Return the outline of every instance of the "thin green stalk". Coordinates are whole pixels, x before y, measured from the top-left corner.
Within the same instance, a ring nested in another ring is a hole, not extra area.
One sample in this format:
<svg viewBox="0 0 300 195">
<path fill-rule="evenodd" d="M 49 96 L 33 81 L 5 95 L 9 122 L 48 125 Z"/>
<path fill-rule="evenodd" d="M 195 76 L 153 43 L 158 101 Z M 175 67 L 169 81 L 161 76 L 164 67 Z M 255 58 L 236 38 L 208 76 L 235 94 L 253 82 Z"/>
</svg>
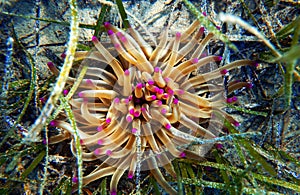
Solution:
<svg viewBox="0 0 300 195">
<path fill-rule="evenodd" d="M 261 29 L 260 24 L 258 22 L 251 12 L 251 11 L 248 7 L 244 1 L 245 0 L 239 0 L 243 7 L 246 11 L 247 13 L 250 17 L 254 23 L 259 29 L 260 31 Z"/>
<path fill-rule="evenodd" d="M 21 179 L 25 179 L 34 169 L 34 168 L 38 166 L 38 165 L 43 159 L 46 153 L 46 151 L 41 151 L 41 152 L 32 162 L 29 166 L 21 175 Z"/>
<path fill-rule="evenodd" d="M 289 53 L 292 53 L 292 51 L 296 51 L 293 57 L 288 57 L 289 61 L 287 61 L 286 70 L 284 77 L 285 79 L 285 86 L 284 84 L 286 108 L 289 108 L 291 103 L 292 95 L 293 76 L 295 70 L 296 64 L 297 66 L 297 61 L 300 57 L 299 53 L 300 51 L 300 45 L 297 45 L 299 41 L 300 29 L 300 18 L 299 16 L 296 20 L 296 22 L 294 30 L 294 34 L 292 42 L 292 45 Z"/>
<path fill-rule="evenodd" d="M 230 104 L 226 104 L 227 107 L 232 108 L 238 111 L 245 113 L 254 115 L 267 117 L 268 113 L 267 112 L 263 112 L 255 111 L 248 109 L 237 106 Z"/>
<path fill-rule="evenodd" d="M 41 184 L 39 188 L 39 194 L 42 195 L 43 193 L 44 188 L 46 184 L 48 174 L 49 158 L 49 146 L 48 141 L 49 143 L 48 138 L 48 128 L 45 128 L 45 157 L 44 170 Z"/>
<path fill-rule="evenodd" d="M 239 25 L 263 41 L 266 46 L 269 47 L 269 48 L 276 57 L 280 57 L 282 56 L 281 54 L 267 38 L 262 34 L 254 27 L 253 27 L 249 24 L 240 18 L 233 15 L 224 13 L 220 13 L 219 16 L 220 20 L 224 22 L 235 24 L 237 24 Z"/>
<path fill-rule="evenodd" d="M 63 109 L 65 109 L 68 118 L 74 131 L 74 136 L 76 152 L 77 163 L 78 181 L 78 194 L 82 193 L 81 192 L 82 186 L 82 181 L 83 175 L 82 166 L 83 162 L 82 157 L 82 150 L 80 142 L 80 138 L 77 127 L 75 118 L 71 108 L 68 102 L 71 98 L 79 86 L 82 80 L 86 73 L 88 67 L 87 66 L 83 66 L 81 71 L 75 82 L 66 97 L 60 97 L 60 100 L 61 104 L 56 110 L 50 119 L 56 118 L 56 117 L 60 112 Z M 51 120 L 46 120 L 49 121 Z"/>
<path fill-rule="evenodd" d="M 190 164 L 184 163 L 180 163 L 176 162 L 177 165 L 178 163 L 179 169 L 180 171 L 182 176 L 180 176 L 180 185 L 182 185 L 181 178 L 184 177 L 182 178 L 194 177 L 191 175 L 189 176 L 188 170 L 191 169 Z M 191 195 L 193 194 L 191 188 L 187 185 L 185 185 L 184 188 L 185 191 L 184 192 L 185 195 Z M 176 179 L 179 180 L 179 178 Z"/>
<path fill-rule="evenodd" d="M 179 164 L 178 161 L 173 161 L 173 166 L 176 173 L 177 183 L 178 191 L 178 195 L 183 195 L 183 185 L 181 181 L 182 180 L 181 173 L 181 169 Z"/>
<path fill-rule="evenodd" d="M 82 150 L 80 142 L 80 138 L 75 118 L 70 105 L 69 104 L 66 98 L 61 96 L 60 99 L 61 102 L 64 106 L 67 116 L 74 131 L 74 136 L 76 152 L 77 165 L 78 183 L 78 194 L 81 195 L 82 185 L 83 172 L 82 167 L 83 162 L 82 157 Z"/>
<path fill-rule="evenodd" d="M 127 15 L 125 10 L 123 4 L 122 0 L 116 0 L 116 3 L 119 10 L 119 12 L 121 16 L 125 29 L 129 28 L 130 27 L 130 23 L 129 23 Z"/>
<path fill-rule="evenodd" d="M 69 0 L 69 2 L 71 10 L 71 28 L 69 41 L 65 59 L 64 64 L 60 72 L 60 74 L 54 87 L 50 95 L 48 100 L 45 105 L 40 115 L 33 125 L 31 127 L 25 140 L 28 141 L 39 141 L 38 137 L 40 132 L 44 126 L 48 117 L 50 116 L 58 100 L 61 93 L 62 92 L 66 82 L 73 63 L 74 58 L 77 44 L 78 40 L 78 28 L 79 24 L 78 19 L 78 13 L 76 0 Z"/>
<path fill-rule="evenodd" d="M 297 60 L 293 60 L 295 61 L 289 62 L 286 66 L 286 71 L 284 75 L 285 82 L 284 85 L 285 97 L 285 104 L 287 110 L 289 108 L 291 104 L 292 94 L 293 76 L 296 64 L 297 64 Z"/>
<path fill-rule="evenodd" d="M 100 37 L 99 33 L 101 32 L 101 26 L 103 25 L 105 17 L 106 14 L 110 11 L 111 7 L 107 5 L 103 4 L 105 5 L 102 5 L 98 18 L 95 29 L 94 36 Z"/>
<path fill-rule="evenodd" d="M 225 43 L 228 44 L 229 47 L 236 51 L 237 51 L 237 49 L 235 45 L 231 42 L 230 41 L 227 37 L 218 30 L 212 22 L 201 13 L 200 13 L 199 9 L 194 6 L 190 1 L 186 0 L 182 0 L 187 7 L 197 18 L 206 29 L 211 32 L 219 39 Z"/>
<path fill-rule="evenodd" d="M 300 191 L 300 187 L 299 185 L 288 182 L 274 178 L 275 177 L 266 176 L 256 173 L 251 172 L 254 178 L 260 181 L 266 182 L 270 184 L 276 185 L 289 189 L 297 191 L 297 192 Z M 195 162 L 197 165 L 206 166 L 218 169 L 220 169 L 232 172 L 233 173 L 239 174 L 243 172 L 245 170 L 236 167 L 230 166 L 227 164 L 222 164 L 211 162 Z M 184 177 L 183 180 L 185 179 Z M 183 183 L 185 183 L 184 181 Z"/>
</svg>

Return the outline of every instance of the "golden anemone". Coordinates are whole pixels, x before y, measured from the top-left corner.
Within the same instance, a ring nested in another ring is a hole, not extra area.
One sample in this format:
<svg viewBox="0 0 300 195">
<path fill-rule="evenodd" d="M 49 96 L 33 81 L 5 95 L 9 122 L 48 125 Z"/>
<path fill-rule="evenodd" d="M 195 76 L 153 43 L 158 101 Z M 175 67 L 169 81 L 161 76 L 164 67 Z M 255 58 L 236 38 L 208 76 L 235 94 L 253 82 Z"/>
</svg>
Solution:
<svg viewBox="0 0 300 195">
<path fill-rule="evenodd" d="M 116 194 L 117 186 L 121 176 L 127 171 L 128 178 L 133 178 L 137 170 L 149 170 L 159 184 L 170 194 L 176 194 L 175 190 L 165 179 L 161 172 L 160 167 L 164 168 L 172 176 L 176 176 L 171 161 L 175 158 L 195 158 L 203 156 L 202 152 L 192 150 L 188 146 L 196 137 L 207 138 L 213 138 L 222 133 L 222 117 L 236 126 L 240 124 L 223 110 L 226 104 L 236 101 L 236 97 L 226 98 L 223 85 L 216 81 L 229 71 L 240 66 L 257 64 L 253 61 L 247 60 L 239 60 L 212 70 L 204 69 L 209 64 L 219 64 L 223 57 L 210 55 L 203 55 L 205 47 L 213 37 L 213 33 L 204 34 L 205 29 L 201 26 L 199 21 L 195 21 L 182 33 L 177 32 L 174 37 L 168 38 L 168 29 L 162 33 L 159 43 L 153 47 L 145 41 L 137 31 L 130 27 L 128 33 L 106 22 L 104 25 L 117 56 L 112 55 L 100 42 L 96 37 L 91 38 L 96 49 L 90 52 L 77 52 L 76 59 L 84 59 L 84 63 L 89 65 L 85 78 L 78 89 L 78 93 L 70 101 L 76 119 L 82 146 L 84 150 L 82 157 L 83 161 L 101 161 L 100 166 L 92 172 L 83 177 L 83 186 L 100 178 L 111 175 L 110 190 L 111 194 Z M 73 139 L 73 129 L 69 123 L 59 120 L 54 120 L 51 124 L 64 130 L 62 134 L 50 138 L 50 143 L 55 143 L 67 138 Z M 227 86 L 227 95 L 239 88 L 246 87 L 250 83 L 238 82 Z M 72 153 L 75 153 L 75 147 L 71 144 Z"/>
</svg>

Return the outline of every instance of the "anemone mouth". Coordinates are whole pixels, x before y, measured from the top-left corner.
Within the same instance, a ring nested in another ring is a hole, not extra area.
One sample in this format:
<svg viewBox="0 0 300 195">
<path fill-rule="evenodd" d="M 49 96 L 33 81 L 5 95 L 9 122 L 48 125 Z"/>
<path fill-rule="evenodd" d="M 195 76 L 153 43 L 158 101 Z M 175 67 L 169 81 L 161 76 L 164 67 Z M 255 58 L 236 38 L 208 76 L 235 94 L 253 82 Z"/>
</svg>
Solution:
<svg viewBox="0 0 300 195">
<path fill-rule="evenodd" d="M 84 59 L 80 65 L 89 67 L 87 72 L 76 93 L 70 101 L 75 116 L 82 145 L 84 149 L 82 159 L 86 161 L 102 160 L 102 164 L 97 169 L 83 178 L 84 185 L 108 175 L 112 175 L 111 186 L 111 192 L 115 192 L 120 178 L 127 170 L 129 178 L 133 178 L 137 170 L 149 170 L 161 185 L 171 194 L 177 193 L 165 180 L 160 171 L 159 167 L 163 167 L 170 175 L 177 177 L 171 163 L 174 158 L 195 157 L 202 157 L 212 145 L 190 146 L 191 142 L 200 137 L 204 139 L 216 137 L 222 132 L 223 120 L 227 119 L 235 125 L 239 125 L 232 117 L 222 110 L 226 103 L 235 102 L 236 98 L 225 99 L 222 77 L 230 70 L 240 66 L 257 64 L 249 60 L 236 61 L 221 67 L 217 65 L 223 59 L 219 56 L 209 56 L 203 55 L 204 49 L 214 34 L 210 33 L 204 36 L 204 27 L 198 28 L 201 24 L 196 20 L 184 33 L 176 33 L 174 37 L 168 39 L 168 31 L 163 33 L 159 44 L 154 47 L 150 46 L 133 28 L 129 28 L 127 33 L 107 23 L 104 24 L 111 42 L 114 53 L 105 48 L 96 37 L 91 38 L 96 48 L 90 52 L 77 52 L 76 59 Z M 54 125 L 65 129 L 72 134 L 72 128 L 68 123 L 61 121 Z M 227 89 L 228 93 L 245 86 L 245 83 L 231 84 Z M 75 147 L 71 147 L 74 154 Z"/>
</svg>

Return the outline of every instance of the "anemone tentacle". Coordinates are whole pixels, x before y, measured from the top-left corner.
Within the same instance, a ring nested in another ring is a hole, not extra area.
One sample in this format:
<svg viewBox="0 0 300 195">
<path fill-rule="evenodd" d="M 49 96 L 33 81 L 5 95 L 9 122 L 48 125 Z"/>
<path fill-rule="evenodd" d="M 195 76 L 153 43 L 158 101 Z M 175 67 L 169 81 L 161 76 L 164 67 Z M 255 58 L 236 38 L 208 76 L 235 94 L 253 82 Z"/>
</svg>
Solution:
<svg viewBox="0 0 300 195">
<path fill-rule="evenodd" d="M 206 33 L 199 21 L 195 21 L 183 33 L 177 32 L 174 37 L 168 38 L 168 29 L 162 32 L 159 43 L 153 47 L 131 26 L 128 33 L 106 22 L 104 26 L 110 39 L 117 56 L 113 55 L 96 37 L 91 38 L 96 48 L 90 52 L 76 52 L 75 60 L 82 60 L 83 64 L 92 62 L 77 92 L 70 101 L 77 124 L 81 143 L 85 150 L 82 157 L 84 161 L 102 161 L 98 168 L 83 177 L 83 184 L 87 185 L 95 180 L 111 175 L 110 194 L 116 194 L 118 182 L 126 171 L 129 179 L 133 178 L 139 162 L 143 171 L 151 170 L 150 172 L 161 186 L 170 194 L 176 194 L 175 190 L 165 179 L 159 167 L 164 168 L 171 176 L 177 177 L 172 165 L 172 160 L 176 158 L 192 158 L 203 160 L 204 151 L 196 152 L 184 147 L 198 137 L 207 138 L 213 138 L 222 134 L 222 120 L 227 120 L 236 126 L 240 125 L 237 121 L 223 110 L 227 103 L 233 103 L 237 101 L 236 97 L 225 98 L 224 86 L 217 81 L 230 71 L 242 66 L 257 64 L 250 60 L 238 60 L 223 66 L 219 65 L 222 60 L 221 56 L 210 55 L 206 56 L 204 50 L 213 37 L 213 33 Z M 76 155 L 73 137 L 74 131 L 69 123 L 57 120 L 52 122 L 52 125 L 64 129 L 62 134 L 50 138 L 50 142 L 56 143 L 68 138 L 72 138 L 71 147 L 72 153 Z M 243 82 L 230 82 L 226 93 L 231 94 L 234 90 L 252 87 L 251 83 Z M 213 70 L 194 75 L 194 73 L 212 63 L 218 67 Z M 58 71 L 53 65 L 49 64 L 49 68 L 55 75 Z M 73 84 L 76 79 L 70 77 L 68 83 Z M 142 158 L 138 162 L 138 156 Z"/>
</svg>

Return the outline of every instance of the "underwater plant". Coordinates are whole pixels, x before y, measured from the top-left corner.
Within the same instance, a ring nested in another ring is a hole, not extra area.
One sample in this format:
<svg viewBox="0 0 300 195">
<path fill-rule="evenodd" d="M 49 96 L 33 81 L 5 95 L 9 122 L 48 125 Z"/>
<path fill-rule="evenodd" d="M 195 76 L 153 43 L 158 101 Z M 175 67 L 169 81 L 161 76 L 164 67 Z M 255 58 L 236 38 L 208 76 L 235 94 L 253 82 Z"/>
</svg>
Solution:
<svg viewBox="0 0 300 195">
<path fill-rule="evenodd" d="M 164 168 L 171 176 L 177 177 L 172 165 L 173 158 L 186 158 L 201 159 L 211 146 L 205 146 L 191 147 L 191 143 L 197 138 L 213 138 L 223 134 L 223 121 L 226 120 L 239 127 L 239 122 L 223 110 L 227 103 L 238 101 L 236 97 L 231 95 L 233 91 L 246 87 L 252 87 L 251 83 L 243 82 L 232 82 L 224 86 L 222 77 L 235 68 L 248 65 L 257 66 L 256 62 L 249 60 L 238 60 L 223 66 L 219 65 L 222 60 L 222 56 L 208 55 L 203 51 L 214 36 L 211 32 L 205 35 L 205 30 L 198 21 L 194 21 L 183 33 L 177 32 L 174 37 L 169 38 L 167 29 L 162 33 L 159 43 L 153 47 L 132 27 L 128 27 L 128 33 L 106 22 L 104 25 L 113 47 L 104 46 L 96 37 L 91 38 L 96 49 L 89 52 L 81 51 L 76 53 L 75 60 L 79 61 L 83 60 L 80 64 L 88 66 L 86 74 L 75 94 L 70 101 L 76 121 L 83 151 L 82 156 L 83 161 L 101 161 L 100 165 L 93 171 L 83 177 L 83 185 L 86 185 L 98 179 L 111 175 L 110 194 L 116 194 L 118 182 L 126 171 L 128 178 L 132 179 L 137 171 L 149 171 L 160 185 L 170 194 L 176 194 L 176 190 L 165 180 L 160 168 Z M 74 131 L 72 125 L 63 120 L 53 120 L 50 125 L 63 129 L 61 134 L 50 137 L 49 142 L 53 144 L 66 139 L 71 139 L 71 150 L 75 156 L 76 150 L 73 137 Z M 56 75 L 58 70 L 49 62 L 50 70 Z M 77 78 L 69 77 L 68 83 L 73 84 Z"/>
</svg>

